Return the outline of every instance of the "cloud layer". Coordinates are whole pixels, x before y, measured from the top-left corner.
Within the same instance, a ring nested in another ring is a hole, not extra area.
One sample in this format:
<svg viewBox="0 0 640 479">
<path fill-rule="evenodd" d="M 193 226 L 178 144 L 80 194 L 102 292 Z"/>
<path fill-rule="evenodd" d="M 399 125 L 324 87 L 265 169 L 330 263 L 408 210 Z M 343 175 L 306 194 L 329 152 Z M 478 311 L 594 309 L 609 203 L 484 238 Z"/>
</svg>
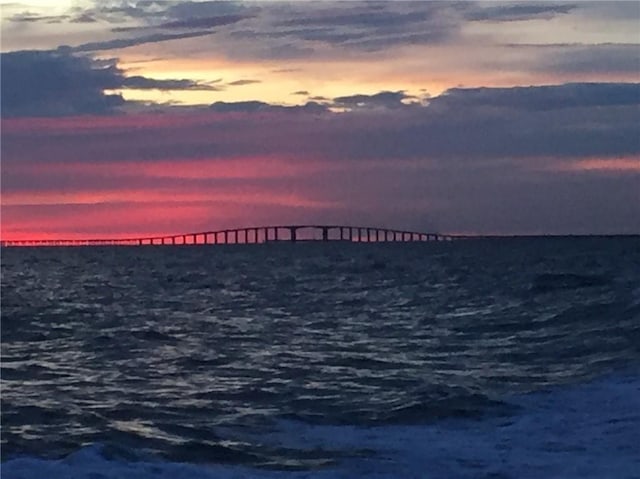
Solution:
<svg viewBox="0 0 640 479">
<path fill-rule="evenodd" d="M 14 3 L 3 6 L 2 101 L 2 236 L 91 235 L 176 232 L 255 223 L 307 221 L 382 224 L 404 228 L 475 233 L 589 233 L 640 232 L 640 84 L 636 82 L 640 64 L 637 29 L 640 12 L 634 2 L 294 2 L 95 0 L 64 8 L 37 9 Z"/>
<path fill-rule="evenodd" d="M 158 204 L 172 210 L 186 208 L 184 217 L 175 220 L 171 231 L 218 225 L 302 220 L 380 223 L 402 227 L 476 233 L 601 233 L 637 231 L 640 206 L 637 187 L 640 180 L 640 139 L 636 132 L 640 119 L 640 84 L 569 84 L 527 88 L 455 89 L 424 103 L 403 104 L 401 91 L 336 98 L 326 106 L 288 108 L 261 102 L 227 103 L 181 115 L 167 114 L 34 120 L 26 118 L 3 122 L 3 215 L 8 225 L 17 224 L 25 212 L 45 210 L 81 223 L 81 213 L 89 204 L 112 205 L 114 212 L 124 208 L 142 217 L 148 209 L 149 232 L 166 228 Z M 333 113 L 330 108 L 355 102 L 359 106 L 343 113 Z M 83 229 L 84 234 L 98 234 L 100 224 Z"/>
</svg>

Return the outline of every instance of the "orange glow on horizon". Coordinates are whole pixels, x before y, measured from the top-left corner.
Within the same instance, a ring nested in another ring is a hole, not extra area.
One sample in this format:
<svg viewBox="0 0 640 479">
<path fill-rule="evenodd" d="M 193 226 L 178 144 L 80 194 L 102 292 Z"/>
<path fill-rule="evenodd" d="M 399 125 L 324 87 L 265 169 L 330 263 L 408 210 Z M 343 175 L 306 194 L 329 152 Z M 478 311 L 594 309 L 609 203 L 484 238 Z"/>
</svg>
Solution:
<svg viewBox="0 0 640 479">
<path fill-rule="evenodd" d="M 559 164 L 550 165 L 544 169 L 555 171 L 574 172 L 603 172 L 640 173 L 640 157 L 632 157 L 610 158 L 591 158 L 579 159 Z"/>
<path fill-rule="evenodd" d="M 631 157 L 629 158 L 601 159 L 588 159 L 580 160 L 576 163 L 575 168 L 577 170 L 589 171 L 593 170 L 602 171 L 617 171 L 640 172 L 640 157 Z"/>
</svg>

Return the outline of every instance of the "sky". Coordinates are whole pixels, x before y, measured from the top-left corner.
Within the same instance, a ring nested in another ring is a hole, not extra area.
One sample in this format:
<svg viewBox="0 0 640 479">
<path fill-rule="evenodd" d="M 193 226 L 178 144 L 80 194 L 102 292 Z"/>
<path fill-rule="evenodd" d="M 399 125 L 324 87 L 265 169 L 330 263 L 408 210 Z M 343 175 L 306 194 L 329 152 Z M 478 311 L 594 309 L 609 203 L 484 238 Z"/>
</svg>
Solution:
<svg viewBox="0 0 640 479">
<path fill-rule="evenodd" d="M 1 42 L 1 239 L 106 238 L 172 234 L 274 224 L 317 223 L 363 225 L 455 234 L 607 234 L 640 233 L 640 2 L 550 1 L 300 1 L 0 0 Z"/>
</svg>

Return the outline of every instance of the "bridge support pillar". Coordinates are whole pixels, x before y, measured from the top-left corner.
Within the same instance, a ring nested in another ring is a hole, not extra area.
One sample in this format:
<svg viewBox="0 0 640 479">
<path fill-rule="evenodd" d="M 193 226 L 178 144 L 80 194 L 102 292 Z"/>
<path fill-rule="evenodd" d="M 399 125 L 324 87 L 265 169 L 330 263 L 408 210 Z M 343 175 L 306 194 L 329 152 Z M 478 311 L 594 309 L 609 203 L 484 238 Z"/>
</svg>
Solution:
<svg viewBox="0 0 640 479">
<path fill-rule="evenodd" d="M 297 228 L 293 227 L 289 227 L 290 233 L 290 241 L 292 242 L 296 242 L 297 240 Z"/>
<path fill-rule="evenodd" d="M 327 241 L 329 241 L 329 237 L 328 232 L 329 234 L 329 228 L 327 227 L 322 227 L 322 240 L 326 242 Z"/>
</svg>

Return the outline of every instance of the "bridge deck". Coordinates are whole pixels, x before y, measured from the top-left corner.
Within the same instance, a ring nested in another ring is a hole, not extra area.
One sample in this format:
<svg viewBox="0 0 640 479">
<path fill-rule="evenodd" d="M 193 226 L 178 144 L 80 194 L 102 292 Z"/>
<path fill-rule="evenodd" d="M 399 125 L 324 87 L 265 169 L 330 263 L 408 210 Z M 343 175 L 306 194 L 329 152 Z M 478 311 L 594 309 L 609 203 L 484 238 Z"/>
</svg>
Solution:
<svg viewBox="0 0 640 479">
<path fill-rule="evenodd" d="M 202 244 L 217 245 L 240 244 L 256 244 L 276 242 L 293 242 L 309 240 L 323 241 L 364 242 L 406 242 L 449 241 L 466 237 L 461 236 L 364 226 L 304 224 L 300 225 L 283 225 L 248 227 L 170 235 L 127 238 L 51 239 L 34 239 L 2 240 L 0 245 L 5 247 L 12 246 L 104 246 L 110 245 L 129 246 L 170 245 L 191 245 Z"/>
</svg>

